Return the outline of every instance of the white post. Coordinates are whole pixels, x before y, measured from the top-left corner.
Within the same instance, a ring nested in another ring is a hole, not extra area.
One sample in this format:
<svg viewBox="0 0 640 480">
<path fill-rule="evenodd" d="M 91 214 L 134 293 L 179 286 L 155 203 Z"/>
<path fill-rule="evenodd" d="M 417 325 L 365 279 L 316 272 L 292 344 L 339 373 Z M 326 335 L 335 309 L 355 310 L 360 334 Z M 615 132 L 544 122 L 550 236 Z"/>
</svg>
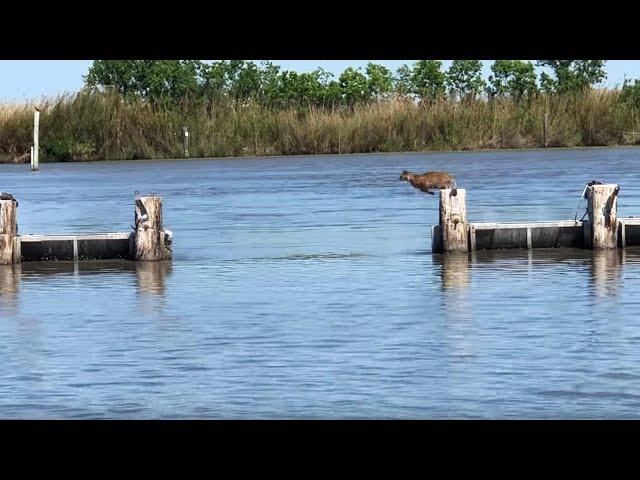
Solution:
<svg viewBox="0 0 640 480">
<path fill-rule="evenodd" d="M 39 170 L 39 119 L 40 113 L 37 108 L 34 113 L 34 118 L 33 141 L 34 143 L 32 152 L 31 165 L 31 170 L 35 171 Z"/>
<path fill-rule="evenodd" d="M 188 129 L 185 125 L 183 128 L 183 156 L 186 158 L 190 157 L 189 156 L 189 134 Z"/>
</svg>

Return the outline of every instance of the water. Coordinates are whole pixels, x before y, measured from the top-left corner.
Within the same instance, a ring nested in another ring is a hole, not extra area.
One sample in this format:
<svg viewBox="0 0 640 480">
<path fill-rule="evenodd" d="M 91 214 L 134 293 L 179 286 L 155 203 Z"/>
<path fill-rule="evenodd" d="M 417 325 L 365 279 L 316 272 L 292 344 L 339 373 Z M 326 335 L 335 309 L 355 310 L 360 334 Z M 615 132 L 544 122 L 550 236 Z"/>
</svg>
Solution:
<svg viewBox="0 0 640 480">
<path fill-rule="evenodd" d="M 640 250 L 598 253 L 580 250 L 479 252 L 471 259 L 430 254 L 430 225 L 438 223 L 437 196 L 428 196 L 397 180 L 401 170 L 445 169 L 456 174 L 460 186 L 466 188 L 470 221 L 503 221 L 572 219 L 584 184 L 592 179 L 620 183 L 619 216 L 640 215 L 639 149 L 298 157 L 278 158 L 43 164 L 39 173 L 30 173 L 26 165 L 1 165 L 2 189 L 19 198 L 19 233 L 54 233 L 128 231 L 134 218 L 133 191 L 163 195 L 166 227 L 174 231 L 174 261 L 169 265 L 126 262 L 53 262 L 0 268 L 0 418 L 638 418 L 640 406 Z"/>
</svg>

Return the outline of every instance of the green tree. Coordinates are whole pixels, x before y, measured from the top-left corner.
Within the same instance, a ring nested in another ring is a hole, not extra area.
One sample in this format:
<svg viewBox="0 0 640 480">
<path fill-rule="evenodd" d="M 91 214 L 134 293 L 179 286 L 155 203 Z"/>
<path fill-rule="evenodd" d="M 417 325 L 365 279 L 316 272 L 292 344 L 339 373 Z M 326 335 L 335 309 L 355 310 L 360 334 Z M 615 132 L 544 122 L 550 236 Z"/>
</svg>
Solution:
<svg viewBox="0 0 640 480">
<path fill-rule="evenodd" d="M 101 87 L 114 89 L 126 96 L 135 95 L 150 101 L 154 104 L 180 100 L 188 96 L 197 94 L 198 88 L 198 73 L 200 69 L 200 62 L 189 60 L 135 60 L 117 61 L 99 60 L 93 62 L 85 79 L 86 86 L 91 88 Z"/>
<path fill-rule="evenodd" d="M 366 70 L 368 91 L 368 95 L 372 98 L 379 98 L 387 96 L 392 91 L 393 83 L 393 78 L 390 70 L 382 65 L 375 64 L 371 62 L 367 64 Z"/>
<path fill-rule="evenodd" d="M 457 96 L 462 99 L 465 98 L 473 98 L 482 91 L 485 83 L 481 75 L 482 65 L 481 61 L 475 60 L 454 60 L 451 65 L 446 74 L 446 83 L 452 96 Z"/>
<path fill-rule="evenodd" d="M 138 61 L 132 60 L 95 60 L 91 66 L 87 74 L 83 77 L 86 86 L 90 88 L 112 88 L 124 96 L 128 96 L 132 94 L 137 94 L 135 80 Z"/>
<path fill-rule="evenodd" d="M 413 67 L 410 79 L 411 91 L 423 100 L 430 99 L 432 100 L 445 94 L 445 83 L 446 77 L 445 73 L 441 71 L 442 62 L 435 60 L 419 60 Z"/>
<path fill-rule="evenodd" d="M 604 68 L 605 60 L 539 60 L 536 65 L 550 68 L 553 72 L 555 79 L 545 73 L 541 74 L 541 83 L 543 90 L 549 92 L 562 93 L 579 92 L 591 88 L 605 79 L 606 75 Z"/>
<path fill-rule="evenodd" d="M 229 61 L 221 61 L 208 64 L 202 63 L 199 70 L 199 75 L 202 95 L 208 98 L 216 98 L 230 93 L 231 88 L 231 79 L 232 71 L 236 70 L 234 69 Z"/>
<path fill-rule="evenodd" d="M 324 89 L 324 96 L 323 105 L 332 107 L 336 107 L 340 105 L 343 101 L 343 94 L 339 81 L 331 80 L 326 83 Z"/>
<path fill-rule="evenodd" d="M 340 87 L 342 91 L 343 98 L 347 105 L 352 106 L 358 103 L 364 103 L 370 98 L 368 89 L 367 78 L 358 70 L 349 67 L 340 75 L 339 80 Z"/>
<path fill-rule="evenodd" d="M 413 90 L 412 85 L 412 69 L 404 63 L 403 65 L 398 68 L 395 75 L 393 79 L 393 88 L 395 93 L 400 96 L 405 96 L 411 94 Z"/>
<path fill-rule="evenodd" d="M 262 61 L 260 67 L 260 91 L 258 95 L 260 101 L 264 104 L 268 105 L 277 103 L 280 78 L 280 67 L 268 61 Z"/>
<path fill-rule="evenodd" d="M 230 67 L 229 72 L 230 76 L 229 80 L 230 94 L 237 102 L 246 100 L 257 97 L 261 87 L 261 73 L 258 67 L 255 63 L 241 60 L 230 61 Z"/>
<path fill-rule="evenodd" d="M 315 97 L 316 105 L 326 107 L 334 107 L 340 104 L 342 100 L 342 92 L 339 83 L 333 79 L 334 75 L 330 72 L 328 72 L 321 68 L 319 68 L 313 72 L 315 76 L 316 82 L 317 93 Z"/>
<path fill-rule="evenodd" d="M 164 102 L 179 101 L 189 96 L 196 95 L 198 88 L 198 62 L 189 60 L 164 60 L 160 61 L 144 61 L 138 74 L 139 84 L 139 89 L 143 92 L 143 96 L 150 99 L 155 102 Z"/>
<path fill-rule="evenodd" d="M 543 71 L 540 75 L 540 89 L 546 93 L 553 93 L 556 87 L 556 83 L 554 79 L 550 75 Z"/>
<path fill-rule="evenodd" d="M 488 91 L 491 96 L 498 95 L 496 96 L 508 95 L 519 101 L 525 95 L 529 96 L 537 92 L 536 77 L 534 66 L 531 62 L 525 62 L 518 60 L 496 60 L 491 67 L 492 75 L 489 76 L 489 84 Z"/>
</svg>

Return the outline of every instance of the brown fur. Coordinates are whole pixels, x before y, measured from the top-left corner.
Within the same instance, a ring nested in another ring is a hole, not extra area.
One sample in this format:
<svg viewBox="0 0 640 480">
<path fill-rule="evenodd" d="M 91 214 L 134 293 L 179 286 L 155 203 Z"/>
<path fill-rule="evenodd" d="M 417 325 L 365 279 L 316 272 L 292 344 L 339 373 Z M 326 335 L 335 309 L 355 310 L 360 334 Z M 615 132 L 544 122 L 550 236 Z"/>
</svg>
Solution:
<svg viewBox="0 0 640 480">
<path fill-rule="evenodd" d="M 456 189 L 456 182 L 453 176 L 445 172 L 435 171 L 422 174 L 418 174 L 404 170 L 398 179 L 409 181 L 413 187 L 431 195 L 435 194 L 432 190 L 452 188 Z"/>
</svg>

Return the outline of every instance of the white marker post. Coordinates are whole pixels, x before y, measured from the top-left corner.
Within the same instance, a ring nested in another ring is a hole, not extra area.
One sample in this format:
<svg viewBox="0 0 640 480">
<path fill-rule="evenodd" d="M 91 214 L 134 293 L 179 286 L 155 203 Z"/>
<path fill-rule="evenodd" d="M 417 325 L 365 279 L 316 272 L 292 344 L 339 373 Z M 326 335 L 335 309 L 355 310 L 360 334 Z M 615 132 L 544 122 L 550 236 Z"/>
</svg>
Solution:
<svg viewBox="0 0 640 480">
<path fill-rule="evenodd" d="M 39 169 L 39 120 L 40 112 L 36 107 L 34 114 L 34 119 L 33 140 L 34 144 L 32 149 L 31 164 L 31 171 L 38 171 Z"/>
<path fill-rule="evenodd" d="M 189 134 L 188 129 L 185 125 L 183 128 L 183 156 L 186 158 L 190 157 L 189 156 Z"/>
</svg>

